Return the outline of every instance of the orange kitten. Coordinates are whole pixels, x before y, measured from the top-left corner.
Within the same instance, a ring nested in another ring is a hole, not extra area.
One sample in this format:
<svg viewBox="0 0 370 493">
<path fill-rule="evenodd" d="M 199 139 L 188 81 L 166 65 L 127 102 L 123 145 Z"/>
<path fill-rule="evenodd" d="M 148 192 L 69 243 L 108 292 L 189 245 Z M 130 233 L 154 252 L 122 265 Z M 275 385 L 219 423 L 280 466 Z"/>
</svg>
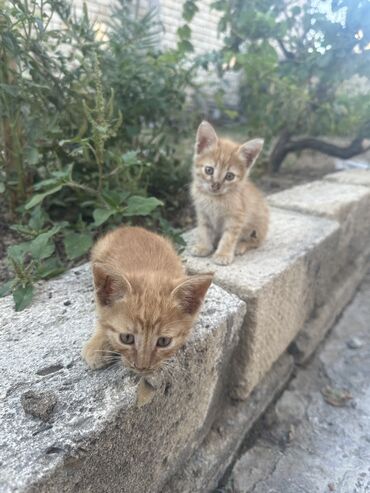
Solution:
<svg viewBox="0 0 370 493">
<path fill-rule="evenodd" d="M 263 140 L 255 139 L 240 145 L 230 140 L 219 139 L 214 129 L 209 123 L 204 121 L 199 127 L 197 133 L 194 160 L 192 195 L 196 210 L 197 218 L 197 242 L 191 252 L 195 256 L 207 256 L 216 250 L 213 256 L 215 263 L 222 265 L 229 265 L 233 260 L 235 255 L 242 255 L 249 249 L 258 247 L 264 240 L 267 234 L 269 217 L 268 206 L 262 194 L 248 179 L 249 172 L 261 151 L 263 144 Z"/>
<path fill-rule="evenodd" d="M 191 329 L 212 280 L 212 274 L 186 276 L 183 266 L 171 243 L 163 237 L 138 227 L 120 227 L 101 238 L 93 248 L 91 258 L 96 297 L 97 325 L 94 333 L 83 349 L 83 357 L 91 368 L 96 369 L 107 365 L 112 359 L 120 357 L 124 365 L 140 373 L 148 373 L 160 367 L 163 362 L 174 354 L 188 339 Z"/>
</svg>

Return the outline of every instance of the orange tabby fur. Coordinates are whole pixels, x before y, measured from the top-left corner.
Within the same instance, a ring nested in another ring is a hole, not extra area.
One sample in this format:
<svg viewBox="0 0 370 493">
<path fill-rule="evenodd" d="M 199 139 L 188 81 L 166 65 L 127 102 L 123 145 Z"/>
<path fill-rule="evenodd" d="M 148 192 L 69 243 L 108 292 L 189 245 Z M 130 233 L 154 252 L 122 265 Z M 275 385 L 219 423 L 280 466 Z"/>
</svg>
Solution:
<svg viewBox="0 0 370 493">
<path fill-rule="evenodd" d="M 186 341 L 208 288 L 212 280 L 212 273 L 187 277 L 183 266 L 170 241 L 158 235 L 138 227 L 121 227 L 109 233 L 99 240 L 93 248 L 91 258 L 96 297 L 97 325 L 94 333 L 83 349 L 83 357 L 91 368 L 96 369 L 105 366 L 116 358 L 122 358 L 124 365 L 140 373 L 148 373 L 160 367 L 163 362 L 174 354 Z M 165 347 L 158 347 L 159 337 L 166 341 L 171 343 Z M 123 343 L 120 337 L 128 338 L 134 338 L 134 343 Z"/>
<path fill-rule="evenodd" d="M 219 139 L 213 127 L 207 122 L 202 122 L 198 129 L 195 149 L 192 190 L 192 197 L 195 205 L 197 217 L 197 242 L 191 251 L 194 256 L 207 256 L 214 252 L 213 259 L 218 265 L 229 265 L 233 260 L 235 255 L 242 255 L 249 249 L 258 247 L 264 240 L 267 234 L 269 218 L 269 212 L 267 204 L 262 194 L 248 179 L 249 172 L 263 147 L 263 139 L 254 139 L 242 145 L 226 139 Z"/>
</svg>

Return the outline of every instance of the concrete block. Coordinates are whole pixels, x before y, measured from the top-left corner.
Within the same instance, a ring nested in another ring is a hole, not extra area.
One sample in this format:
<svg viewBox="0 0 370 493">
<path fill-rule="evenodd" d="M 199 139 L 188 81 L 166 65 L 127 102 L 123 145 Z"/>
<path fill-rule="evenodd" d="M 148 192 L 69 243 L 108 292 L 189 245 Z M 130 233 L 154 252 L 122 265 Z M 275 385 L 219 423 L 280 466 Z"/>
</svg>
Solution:
<svg viewBox="0 0 370 493">
<path fill-rule="evenodd" d="M 0 300 L 1 329 L 0 334 L 0 414 L 1 418 L 0 459 L 1 465 L 0 492 L 62 493 L 79 492 L 99 493 L 119 491 L 125 493 L 159 492 L 169 478 L 192 454 L 207 434 L 225 398 L 224 392 L 228 385 L 230 358 L 237 343 L 239 329 L 245 314 L 245 303 L 216 286 L 212 286 L 191 339 L 175 358 L 170 371 L 159 373 L 157 391 L 152 401 L 143 408 L 136 407 L 137 377 L 133 376 L 119 364 L 100 371 L 90 371 L 80 357 L 81 347 L 93 329 L 94 317 L 93 294 L 89 270 L 86 264 L 60 278 L 41 285 L 33 305 L 20 313 L 14 313 L 10 297 Z M 33 408 L 24 405 L 32 398 Z"/>
<path fill-rule="evenodd" d="M 340 270 L 334 278 L 332 284 L 329 297 L 327 297 L 326 302 L 312 314 L 311 318 L 307 321 L 290 347 L 289 350 L 294 356 L 297 363 L 303 364 L 311 357 L 328 332 L 334 324 L 341 314 L 343 310 L 351 300 L 355 294 L 359 285 L 364 277 L 370 256 L 370 243 L 369 247 L 359 256 L 352 262 L 348 264 L 344 270 Z"/>
<path fill-rule="evenodd" d="M 294 365 L 292 356 L 284 354 L 274 365 L 246 401 L 228 401 L 206 438 L 187 463 L 183 469 L 178 471 L 165 486 L 162 493 L 210 493 L 216 491 L 219 482 L 234 459 L 245 438 L 262 415 L 287 384 L 291 376 Z"/>
<path fill-rule="evenodd" d="M 351 170 L 338 172 L 325 175 L 323 179 L 327 181 L 344 184 L 361 185 L 366 186 L 370 186 L 370 170 L 365 170 L 362 169 L 358 170 Z"/>
<path fill-rule="evenodd" d="M 325 302 L 332 279 L 332 252 L 338 243 L 339 227 L 337 222 L 322 218 L 271 208 L 271 225 L 267 240 L 263 246 L 235 259 L 234 263 L 226 267 L 216 266 L 210 258 L 194 258 L 186 250 L 184 255 L 189 272 L 215 271 L 215 282 L 230 292 L 236 294 L 247 302 L 247 314 L 234 363 L 235 380 L 234 397 L 245 399 L 296 336 L 310 316 Z M 186 237 L 190 244 L 194 241 L 194 231 Z"/>
<path fill-rule="evenodd" d="M 336 258 L 337 270 L 355 259 L 366 249 L 370 239 L 370 191 L 369 187 L 346 184 L 340 184 L 327 181 L 317 181 L 292 188 L 269 196 L 268 200 L 270 204 L 276 207 L 338 220 L 341 225 L 341 235 L 340 242 L 332 252 Z"/>
</svg>

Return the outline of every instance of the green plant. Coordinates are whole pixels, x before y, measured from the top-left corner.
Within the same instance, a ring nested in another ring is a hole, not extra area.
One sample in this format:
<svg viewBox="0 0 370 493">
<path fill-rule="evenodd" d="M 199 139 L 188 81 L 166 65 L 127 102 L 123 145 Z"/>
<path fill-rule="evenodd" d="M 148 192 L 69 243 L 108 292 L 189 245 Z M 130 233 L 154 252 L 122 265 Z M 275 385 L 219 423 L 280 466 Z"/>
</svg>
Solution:
<svg viewBox="0 0 370 493">
<path fill-rule="evenodd" d="M 353 77 L 363 77 L 368 85 L 370 80 L 370 32 L 368 28 L 368 20 L 370 16 L 370 0 L 332 0 L 330 9 L 329 2 L 289 2 L 285 0 L 237 0 L 230 2 L 220 0 L 213 3 L 214 7 L 222 13 L 218 29 L 224 36 L 224 49 L 216 57 L 214 53 L 202 62 L 206 64 L 215 60 L 221 74 L 229 70 L 239 71 L 242 75 L 239 111 L 246 121 L 247 133 L 263 136 L 271 147 L 269 162 L 271 170 L 278 171 L 287 154 L 309 148 L 338 157 L 347 158 L 363 152 L 369 148 L 370 127 L 368 90 L 363 93 L 356 91 L 356 82 Z M 352 139 L 349 145 L 342 147 L 325 140 L 321 137 L 344 136 Z"/>
<path fill-rule="evenodd" d="M 1 13 L 0 82 L 1 119 L 0 138 L 5 150 L 0 152 L 0 177 L 14 223 L 12 227 L 24 238 L 23 242 L 8 249 L 8 259 L 15 277 L 1 287 L 0 296 L 12 292 L 17 310 L 24 308 L 32 301 L 34 282 L 59 273 L 85 255 L 100 231 L 122 223 L 143 223 L 163 230 L 181 243 L 178 233 L 158 209 L 166 200 L 169 210 L 174 211 L 178 205 L 174 184 L 179 187 L 184 183 L 185 170 L 175 153 L 180 128 L 184 132 L 188 124 L 184 117 L 185 89 L 191 81 L 193 69 L 184 62 L 185 51 L 175 50 L 162 53 L 156 48 L 155 38 L 158 27 L 151 13 L 138 20 L 126 15 L 131 2 L 122 0 L 114 17 L 115 21 L 104 42 L 97 41 L 94 27 L 85 8 L 81 19 L 72 18 L 70 3 L 61 0 L 10 0 Z M 57 14 L 60 26 L 51 30 L 51 20 Z"/>
</svg>

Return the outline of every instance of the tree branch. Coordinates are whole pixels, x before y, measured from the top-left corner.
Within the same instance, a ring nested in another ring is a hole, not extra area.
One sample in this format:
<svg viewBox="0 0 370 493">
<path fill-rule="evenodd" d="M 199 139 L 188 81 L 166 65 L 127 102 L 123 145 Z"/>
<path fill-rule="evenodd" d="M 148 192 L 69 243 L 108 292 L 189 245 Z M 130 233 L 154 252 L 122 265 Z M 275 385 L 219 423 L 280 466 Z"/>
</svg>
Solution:
<svg viewBox="0 0 370 493">
<path fill-rule="evenodd" d="M 283 43 L 281 39 L 277 39 L 277 41 L 283 53 L 286 58 L 287 59 L 291 60 L 295 59 L 295 54 L 287 49 Z"/>
<path fill-rule="evenodd" d="M 344 147 L 315 138 L 311 137 L 307 137 L 289 142 L 286 147 L 288 152 L 293 152 L 308 149 L 312 149 L 336 157 L 343 159 L 349 159 L 354 156 L 370 150 L 370 142 L 366 139 L 362 137 L 357 137 L 348 145 Z"/>
<path fill-rule="evenodd" d="M 370 140 L 358 136 L 352 140 L 350 144 L 346 146 L 341 146 L 312 137 L 308 137 L 295 140 L 290 140 L 290 135 L 282 135 L 278 140 L 270 156 L 270 169 L 274 172 L 278 172 L 285 158 L 289 153 L 301 151 L 307 149 L 311 149 L 335 157 L 342 159 L 349 159 L 354 156 L 361 154 L 370 150 Z"/>
</svg>

